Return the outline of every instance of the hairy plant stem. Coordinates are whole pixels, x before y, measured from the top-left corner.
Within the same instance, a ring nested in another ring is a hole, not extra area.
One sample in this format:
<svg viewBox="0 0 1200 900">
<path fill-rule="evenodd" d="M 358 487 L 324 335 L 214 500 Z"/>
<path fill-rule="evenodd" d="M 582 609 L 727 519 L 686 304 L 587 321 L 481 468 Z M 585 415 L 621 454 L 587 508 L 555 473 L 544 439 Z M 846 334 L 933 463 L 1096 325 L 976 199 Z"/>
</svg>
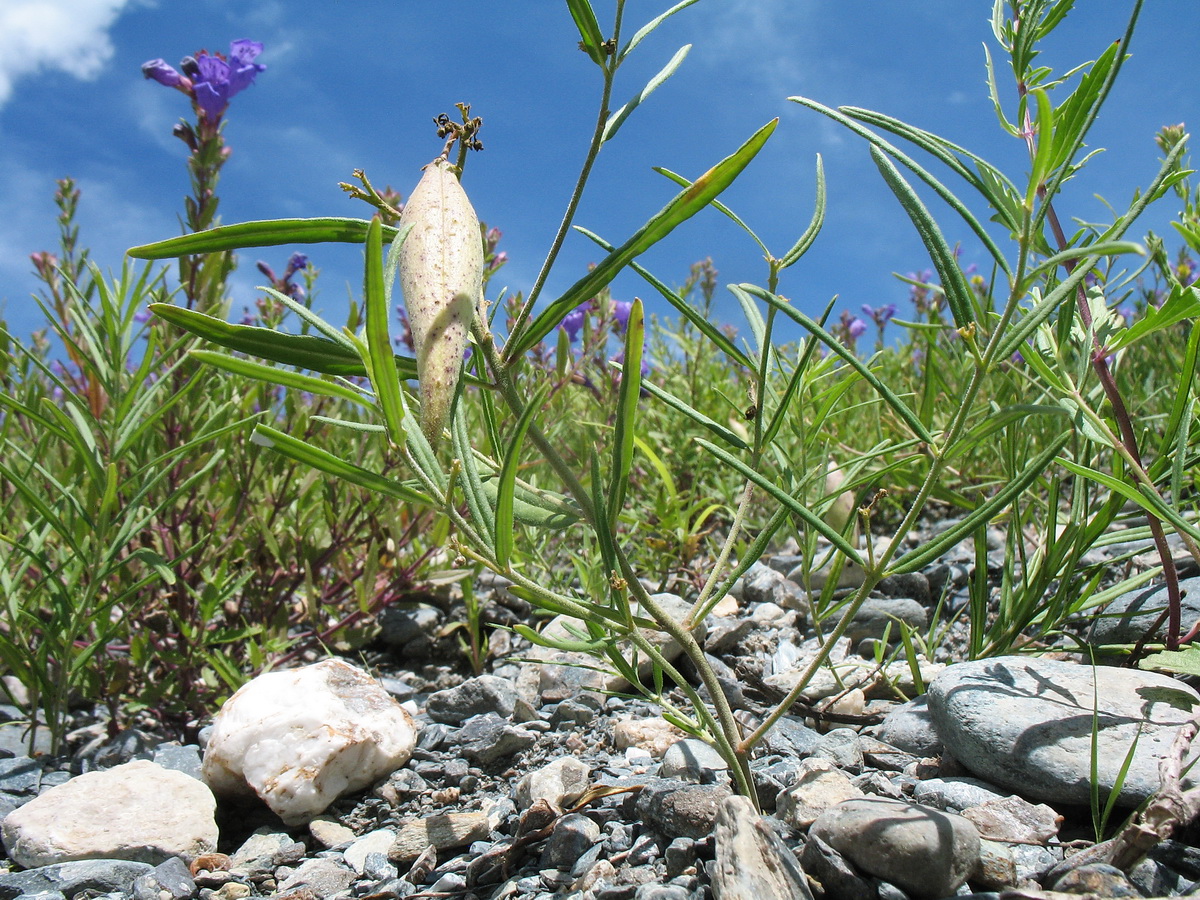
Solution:
<svg viewBox="0 0 1200 900">
<path fill-rule="evenodd" d="M 619 63 L 614 55 L 603 68 L 603 87 L 597 119 L 584 161 L 561 222 L 548 253 L 538 273 L 528 296 L 522 305 L 509 332 L 509 342 L 514 348 L 517 344 L 513 339 L 519 336 L 530 316 L 569 231 L 592 169 L 604 141 L 604 132 L 610 113 L 609 107 L 615 74 Z M 618 43 L 624 2 L 620 0 L 617 4 L 616 17 L 612 40 L 614 44 Z M 514 361 L 506 355 L 505 364 L 510 364 Z"/>
<path fill-rule="evenodd" d="M 740 792 L 757 802 L 749 767 L 748 754 L 740 750 L 741 731 L 718 679 L 704 655 L 703 650 L 689 628 L 674 619 L 649 595 L 619 543 L 613 540 L 614 549 L 620 573 L 637 603 L 681 649 L 695 667 L 710 696 L 716 720 L 712 735 L 722 755 L 730 765 Z M 597 533 L 608 527 L 605 517 L 594 508 L 591 494 L 535 422 L 529 427 L 528 436 L 561 480 L 565 488 L 579 506 L 585 524 Z M 524 412 L 524 403 L 484 324 L 476 318 L 472 328 L 502 396 L 514 415 L 519 416 Z M 695 693 L 673 668 L 664 668 L 690 697 Z M 641 649 L 643 638 L 634 627 L 627 636 Z M 703 701 L 696 695 L 697 710 L 704 710 Z M 583 620 L 587 618 L 586 611 L 580 606 Z M 662 658 L 655 649 L 652 657 Z"/>
</svg>

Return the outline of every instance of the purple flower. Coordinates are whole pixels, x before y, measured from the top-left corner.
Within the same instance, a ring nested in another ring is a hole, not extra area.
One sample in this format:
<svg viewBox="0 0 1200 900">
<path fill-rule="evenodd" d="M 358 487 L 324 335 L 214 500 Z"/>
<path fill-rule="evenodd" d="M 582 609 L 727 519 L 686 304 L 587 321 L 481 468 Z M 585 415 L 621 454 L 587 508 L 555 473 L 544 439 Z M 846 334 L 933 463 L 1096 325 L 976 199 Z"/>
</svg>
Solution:
<svg viewBox="0 0 1200 900">
<path fill-rule="evenodd" d="M 853 317 L 849 322 L 847 326 L 847 333 L 851 338 L 856 339 L 862 335 L 867 330 L 867 326 L 865 322 L 857 317 Z"/>
<path fill-rule="evenodd" d="M 223 114 L 231 98 L 252 84 L 258 73 L 267 67 L 252 61 L 262 52 L 263 43 L 242 39 L 231 42 L 228 60 L 219 55 L 211 55 L 203 51 L 195 59 L 200 76 L 194 80 L 193 90 L 196 103 L 211 117 L 218 117 Z"/>
<path fill-rule="evenodd" d="M 141 68 L 145 78 L 152 79 L 165 86 L 173 88 L 179 88 L 184 79 L 181 74 L 160 58 L 145 62 Z"/>
<path fill-rule="evenodd" d="M 632 307 L 632 301 L 615 301 L 612 303 L 613 315 L 617 333 L 623 333 L 627 326 Z"/>
<path fill-rule="evenodd" d="M 585 302 L 566 315 L 562 321 L 560 326 L 566 333 L 570 343 L 574 343 L 578 340 L 579 334 L 582 329 L 589 303 Z"/>
<path fill-rule="evenodd" d="M 266 69 L 265 65 L 253 62 L 263 49 L 262 42 L 240 39 L 231 42 L 229 56 L 201 51 L 194 57 L 185 57 L 180 64 L 181 73 L 161 59 L 150 60 L 141 67 L 144 77 L 187 93 L 210 121 L 219 119 L 226 109 L 231 98 L 252 84 L 257 74 Z"/>
<path fill-rule="evenodd" d="M 889 304 L 876 308 L 871 307 L 869 304 L 863 304 L 862 310 L 869 318 L 873 320 L 877 327 L 882 329 L 887 323 L 892 318 L 898 313 L 898 307 L 894 304 Z"/>
<path fill-rule="evenodd" d="M 309 264 L 309 259 L 307 255 L 296 251 L 289 259 L 284 277 L 285 281 L 289 279 L 297 272 L 308 268 Z"/>
</svg>

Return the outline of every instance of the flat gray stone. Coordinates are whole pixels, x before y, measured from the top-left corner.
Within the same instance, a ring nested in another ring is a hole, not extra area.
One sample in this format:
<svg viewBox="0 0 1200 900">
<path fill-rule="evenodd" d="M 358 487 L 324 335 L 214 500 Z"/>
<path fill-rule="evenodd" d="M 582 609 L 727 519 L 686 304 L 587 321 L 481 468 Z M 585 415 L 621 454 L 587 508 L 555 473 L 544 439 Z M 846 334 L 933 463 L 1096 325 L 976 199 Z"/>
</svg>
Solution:
<svg viewBox="0 0 1200 900">
<path fill-rule="evenodd" d="M 153 867 L 146 863 L 125 860 L 93 859 L 69 862 L 0 875 L 0 900 L 10 900 L 22 894 L 56 891 L 70 897 L 82 891 L 87 891 L 102 894 L 112 891 L 131 892 L 135 879 L 151 871 Z"/>
<path fill-rule="evenodd" d="M 518 697 L 516 687 L 506 679 L 491 675 L 481 675 L 453 688 L 431 694 L 427 699 L 426 710 L 431 719 L 440 723 L 458 725 L 475 715 L 495 713 L 503 717 L 511 717 Z"/>
<path fill-rule="evenodd" d="M 1159 788 L 1159 762 L 1167 754 L 1181 726 L 1192 720 L 1200 694 L 1174 679 L 1155 673 L 1086 665 L 1029 657 L 1003 657 L 962 663 L 948 667 L 929 685 L 929 707 L 936 729 L 950 754 L 978 776 L 1036 801 L 1089 804 L 1091 795 L 1091 765 L 1094 710 L 1097 714 L 1097 768 L 1102 800 L 1113 790 L 1130 749 L 1137 744 L 1117 802 L 1124 807 L 1134 807 Z"/>
<path fill-rule="evenodd" d="M 755 811 L 750 801 L 746 797 L 734 796 L 723 800 L 715 822 L 716 861 L 712 871 L 712 892 L 715 900 L 813 900 L 803 871 L 793 855 L 783 842 Z"/>
<path fill-rule="evenodd" d="M 942 745 L 929 714 L 927 696 L 924 694 L 896 707 L 887 713 L 877 731 L 877 738 L 897 748 L 921 757 L 940 755 Z"/>
<path fill-rule="evenodd" d="M 894 884 L 915 897 L 939 898 L 951 896 L 976 869 L 980 858 L 980 838 L 975 826 L 963 817 L 900 801 L 878 798 L 864 798 L 846 801 L 826 811 L 812 825 L 809 835 L 819 838 L 863 871 Z"/>
<path fill-rule="evenodd" d="M 1088 638 L 1093 645 L 1136 643 L 1143 638 L 1167 605 L 1167 592 L 1165 583 L 1150 587 L 1142 587 L 1118 596 L 1106 607 L 1095 621 Z M 1180 580 L 1182 632 L 1186 632 L 1200 617 L 1200 576 Z M 1165 621 L 1151 640 L 1161 640 L 1167 630 Z"/>
<path fill-rule="evenodd" d="M 901 623 L 911 625 L 923 631 L 928 627 L 928 615 L 925 607 L 914 599 L 900 597 L 878 598 L 873 597 L 867 599 L 852 620 L 846 634 L 854 645 L 865 638 L 882 638 L 890 623 L 890 640 L 899 641 Z"/>
</svg>

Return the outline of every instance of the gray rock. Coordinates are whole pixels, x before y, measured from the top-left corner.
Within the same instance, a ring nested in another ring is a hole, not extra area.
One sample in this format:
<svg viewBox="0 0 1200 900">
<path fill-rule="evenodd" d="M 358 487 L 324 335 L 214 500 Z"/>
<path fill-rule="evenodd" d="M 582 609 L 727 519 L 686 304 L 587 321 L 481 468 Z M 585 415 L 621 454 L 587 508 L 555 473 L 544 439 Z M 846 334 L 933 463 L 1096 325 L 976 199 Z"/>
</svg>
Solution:
<svg viewBox="0 0 1200 900">
<path fill-rule="evenodd" d="M 382 609 L 377 619 L 380 626 L 380 639 L 389 646 L 402 647 L 415 640 L 426 638 L 435 633 L 441 622 L 441 613 L 436 609 L 425 605 L 409 610 L 389 606 Z"/>
<path fill-rule="evenodd" d="M 904 597 L 913 599 L 924 606 L 928 606 L 931 601 L 930 583 L 928 577 L 922 572 L 907 573 L 887 576 L 877 584 L 876 591 L 887 597 Z"/>
<path fill-rule="evenodd" d="M 768 731 L 763 743 L 769 752 L 781 755 L 803 758 L 814 753 L 821 742 L 823 736 L 805 725 L 802 720 L 794 717 L 784 716 Z"/>
<path fill-rule="evenodd" d="M 824 735 L 812 754 L 828 761 L 839 768 L 854 773 L 861 771 L 864 760 L 858 734 L 850 728 L 835 728 Z"/>
<path fill-rule="evenodd" d="M 987 801 L 964 810 L 962 814 L 975 824 L 981 835 L 990 839 L 1014 843 L 1045 843 L 1057 835 L 1063 817 L 1046 804 L 1032 804 L 1016 795 Z"/>
<path fill-rule="evenodd" d="M 1094 863 L 1070 869 L 1048 886 L 1054 891 L 1071 894 L 1088 894 L 1092 896 L 1108 898 L 1140 898 L 1142 895 L 1121 870 L 1109 865 Z"/>
<path fill-rule="evenodd" d="M 592 848 L 601 838 L 600 827 L 593 820 L 582 814 L 574 813 L 560 817 L 555 824 L 547 841 L 541 859 L 541 868 L 555 868 L 568 871 L 572 869 L 579 858 Z"/>
<path fill-rule="evenodd" d="M 482 675 L 468 680 L 459 686 L 431 694 L 426 701 L 426 712 L 435 722 L 457 725 L 476 715 L 494 713 L 508 718 L 513 712 L 518 696 L 515 686 L 509 680 L 490 675 Z"/>
<path fill-rule="evenodd" d="M 914 787 L 913 798 L 918 803 L 946 811 L 956 812 L 994 800 L 1002 799 L 1005 795 L 996 789 L 994 785 L 980 779 L 964 776 L 960 777 L 933 778 L 918 782 Z"/>
<path fill-rule="evenodd" d="M 533 746 L 538 738 L 534 733 L 521 726 L 513 726 L 494 712 L 476 716 L 468 720 L 459 732 L 457 748 L 464 758 L 478 765 L 485 766 Z"/>
<path fill-rule="evenodd" d="M 183 745 L 172 743 L 158 746 L 154 751 L 153 762 L 165 769 L 182 772 L 198 780 L 203 780 L 202 769 L 202 763 L 199 746 L 191 744 Z"/>
<path fill-rule="evenodd" d="M 194 894 L 197 888 L 188 867 L 180 857 L 174 857 L 156 866 L 149 872 L 136 878 L 132 888 L 134 900 L 184 900 Z"/>
<path fill-rule="evenodd" d="M 697 859 L 696 842 L 690 838 L 680 837 L 671 841 L 664 851 L 663 855 L 668 877 L 676 877 L 695 864 Z"/>
<path fill-rule="evenodd" d="M 886 714 L 877 731 L 879 739 L 900 749 L 920 757 L 940 755 L 942 746 L 929 713 L 927 695 L 923 695 L 895 707 Z"/>
<path fill-rule="evenodd" d="M 229 870 L 236 875 L 247 877 L 269 873 L 278 866 L 299 861 L 304 858 L 306 850 L 304 844 L 295 841 L 286 833 L 272 831 L 267 828 L 261 828 L 248 837 L 231 857 Z"/>
<path fill-rule="evenodd" d="M 42 775 L 42 768 L 39 762 L 27 756 L 17 756 L 9 759 L 0 759 L 0 791 L 8 794 L 21 795 L 35 795 L 38 791 Z"/>
<path fill-rule="evenodd" d="M 716 784 L 687 784 L 671 779 L 656 779 L 648 782 L 636 799 L 635 809 L 640 819 L 670 839 L 679 836 L 701 839 L 710 833 L 720 805 L 732 792 L 727 786 Z"/>
<path fill-rule="evenodd" d="M 1018 883 L 1027 880 L 1039 881 L 1061 861 L 1061 850 L 1056 853 L 1048 848 L 1040 845 L 1026 845 L 1018 844 L 1009 846 L 1009 850 L 1014 862 Z"/>
<path fill-rule="evenodd" d="M 1088 638 L 1093 645 L 1135 643 L 1143 638 L 1148 630 L 1167 607 L 1167 592 L 1165 583 L 1150 587 L 1142 587 L 1121 595 L 1112 601 L 1095 620 Z M 1185 632 L 1200 616 L 1200 576 L 1180 580 L 1182 627 Z M 1161 640 L 1166 628 L 1165 622 L 1151 640 Z"/>
<path fill-rule="evenodd" d="M 660 777 L 669 778 L 674 777 L 689 781 L 701 781 L 704 770 L 713 772 L 728 771 L 728 764 L 713 747 L 700 739 L 688 738 L 677 742 L 669 747 L 663 756 L 659 770 Z"/>
<path fill-rule="evenodd" d="M 783 842 L 755 811 L 749 799 L 739 796 L 730 796 L 722 802 L 715 824 L 716 861 L 712 871 L 712 890 L 716 900 L 813 900 L 804 872 Z"/>
<path fill-rule="evenodd" d="M 278 885 L 278 894 L 284 894 L 302 887 L 306 888 L 322 900 L 328 898 L 347 890 L 357 875 L 354 871 L 332 859 L 320 858 L 310 858 L 301 863 L 291 874 Z"/>
<path fill-rule="evenodd" d="M 876 798 L 845 801 L 822 814 L 812 825 L 810 832 L 844 855 L 863 871 L 895 884 L 916 897 L 939 898 L 953 894 L 977 868 L 980 855 L 979 835 L 974 825 L 960 816 L 902 802 Z"/>
<path fill-rule="evenodd" d="M 138 877 L 151 871 L 153 867 L 145 863 L 124 860 L 92 859 L 64 863 L 0 875 L 0 900 L 12 900 L 20 895 L 44 892 L 58 892 L 71 897 L 83 890 L 100 894 L 112 891 L 131 892 L 133 883 Z"/>
<path fill-rule="evenodd" d="M 589 785 L 590 766 L 573 756 L 563 756 L 542 767 L 523 776 L 516 786 L 515 797 L 518 808 L 526 810 L 540 799 L 560 808 L 564 808 L 578 801 Z"/>
<path fill-rule="evenodd" d="M 800 860 L 803 871 L 819 883 L 826 897 L 841 900 L 877 900 L 878 894 L 873 884 L 850 865 L 846 858 L 822 840 L 819 836 L 810 834 L 805 844 Z"/>
<path fill-rule="evenodd" d="M 1105 798 L 1113 789 L 1131 746 L 1137 745 L 1117 803 L 1134 807 L 1159 787 L 1158 767 L 1182 725 L 1191 720 L 1200 697 L 1193 689 L 1167 676 L 1127 669 L 1088 666 L 1031 657 L 1004 657 L 960 663 L 947 668 L 929 685 L 929 707 L 938 732 L 949 752 L 977 775 L 1036 801 L 1086 804 L 1090 802 L 1093 713 L 1098 708 L 1097 763 L 1100 794 Z"/>
<path fill-rule="evenodd" d="M 899 640 L 899 622 L 924 630 L 928 624 L 928 615 L 925 607 L 912 598 L 871 598 L 867 599 L 854 617 L 846 633 L 847 637 L 855 644 L 866 638 L 882 638 L 890 623 L 890 635 L 892 640 Z"/>
<path fill-rule="evenodd" d="M 679 885 L 646 883 L 638 886 L 634 894 L 634 900 L 691 900 L 692 896 L 691 892 Z"/>
</svg>

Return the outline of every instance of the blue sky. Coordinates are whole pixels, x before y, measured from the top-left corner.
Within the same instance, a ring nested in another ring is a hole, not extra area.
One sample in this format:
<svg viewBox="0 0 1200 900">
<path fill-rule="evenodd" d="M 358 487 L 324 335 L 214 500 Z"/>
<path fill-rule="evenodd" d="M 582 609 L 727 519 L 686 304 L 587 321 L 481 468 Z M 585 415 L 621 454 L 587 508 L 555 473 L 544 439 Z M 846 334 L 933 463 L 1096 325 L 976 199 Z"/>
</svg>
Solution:
<svg viewBox="0 0 1200 900">
<path fill-rule="evenodd" d="M 528 289 L 561 217 L 595 118 L 601 83 L 594 65 L 576 47 L 578 38 L 564 4 L 550 0 L 362 0 L 355 2 L 192 0 L 0 0 L 0 311 L 16 334 L 26 335 L 41 322 L 29 295 L 36 287 L 27 254 L 55 246 L 53 179 L 71 174 L 82 187 L 81 238 L 104 268 L 118 268 L 124 248 L 179 233 L 187 149 L 169 132 L 189 110 L 185 96 L 141 78 L 140 63 L 159 56 L 171 63 L 202 48 L 225 51 L 231 38 L 260 39 L 267 71 L 230 106 L 226 136 L 234 154 L 223 170 L 220 211 L 223 222 L 291 216 L 368 214 L 335 186 L 357 168 L 407 194 L 440 148 L 430 118 L 466 100 L 484 120 L 484 152 L 471 159 L 464 183 L 482 219 L 502 230 L 510 262 L 497 280 L 515 290 Z M 833 0 L 699 0 L 642 43 L 618 75 L 614 101 L 625 102 L 685 43 L 694 46 L 680 70 L 628 120 L 602 152 L 576 222 L 618 243 L 666 202 L 676 190 L 650 167 L 658 164 L 695 177 L 776 115 L 781 125 L 758 159 L 723 198 L 780 254 L 798 237 L 812 215 L 814 155 L 824 154 L 830 209 L 825 229 L 809 255 L 785 275 L 779 289 L 810 312 L 840 294 L 839 309 L 904 301 L 907 289 L 890 275 L 929 265 L 919 242 L 859 140 L 784 98 L 794 94 L 881 110 L 963 144 L 1018 176 L 1025 169 L 1024 148 L 999 130 L 986 92 L 982 44 L 992 44 L 989 0 L 924 0 L 904 3 Z M 1108 148 L 1059 204 L 1060 216 L 1101 222 L 1109 216 L 1096 193 L 1120 207 L 1158 168 L 1153 136 L 1161 124 L 1198 121 L 1200 6 L 1193 0 L 1147 2 L 1128 65 L 1088 145 Z M 694 260 L 711 255 L 724 282 L 764 281 L 766 268 L 756 247 L 723 216 L 705 210 L 641 260 L 669 283 L 680 283 Z M 1041 59 L 1059 72 L 1095 57 L 1121 33 L 1131 2 L 1081 0 Z M 310 247 L 322 275 L 317 305 L 334 321 L 344 320 L 347 291 L 361 285 L 358 247 Z M 602 254 L 578 234 L 570 238 L 544 297 L 556 296 Z M 234 279 L 235 314 L 253 299 L 257 258 L 282 269 L 288 249 L 246 251 Z M 670 5 L 669 0 L 628 0 L 624 35 Z M 964 239 L 966 261 L 982 257 L 956 221 L 935 206 L 950 240 Z M 1153 208 L 1141 227 L 1165 233 L 1174 210 L 1169 200 Z M 613 284 L 619 298 L 652 293 L 630 274 Z M 736 303 L 722 294 L 717 316 L 740 325 Z M 604 30 L 610 27 L 612 0 L 594 0 Z"/>
</svg>

